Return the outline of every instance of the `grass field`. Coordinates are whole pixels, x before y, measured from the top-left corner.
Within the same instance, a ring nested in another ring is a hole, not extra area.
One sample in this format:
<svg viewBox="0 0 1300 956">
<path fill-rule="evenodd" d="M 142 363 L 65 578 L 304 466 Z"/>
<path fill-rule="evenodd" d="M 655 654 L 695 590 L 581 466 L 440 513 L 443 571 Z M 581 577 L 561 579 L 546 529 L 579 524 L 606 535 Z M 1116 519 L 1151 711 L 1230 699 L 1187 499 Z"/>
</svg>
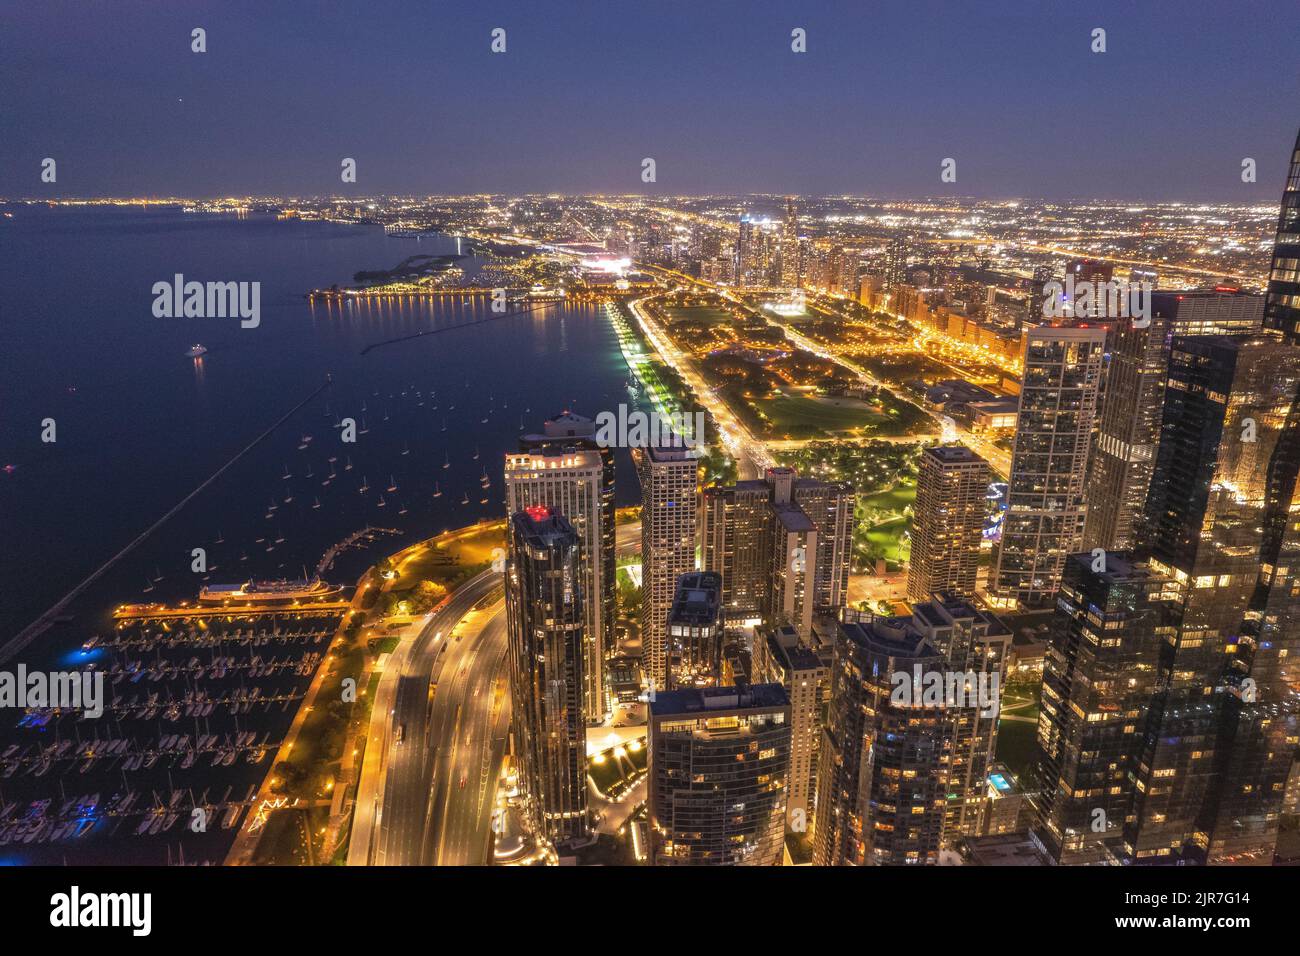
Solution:
<svg viewBox="0 0 1300 956">
<path fill-rule="evenodd" d="M 829 400 L 824 400 L 801 395 L 781 395 L 774 398 L 757 400 L 753 403 L 770 420 L 775 431 L 779 433 L 791 428 L 804 427 L 819 428 L 828 431 L 842 431 L 876 425 L 888 421 L 887 416 L 855 402 L 838 405 Z"/>
<path fill-rule="evenodd" d="M 900 560 L 901 535 L 908 528 L 906 519 L 900 517 L 874 526 L 866 532 L 866 539 L 880 548 L 884 557 L 888 562 L 895 563 Z"/>
<path fill-rule="evenodd" d="M 735 321 L 731 315 L 724 310 L 705 306 L 691 306 L 689 307 L 668 307 L 663 310 L 667 316 L 670 323 L 682 321 L 691 321 L 711 324 L 727 324 Z"/>
<path fill-rule="evenodd" d="M 900 512 L 904 509 L 914 504 L 916 497 L 916 485 L 899 484 L 890 489 L 872 494 L 862 496 L 860 500 L 863 507 L 868 508 L 875 508 Z"/>
</svg>

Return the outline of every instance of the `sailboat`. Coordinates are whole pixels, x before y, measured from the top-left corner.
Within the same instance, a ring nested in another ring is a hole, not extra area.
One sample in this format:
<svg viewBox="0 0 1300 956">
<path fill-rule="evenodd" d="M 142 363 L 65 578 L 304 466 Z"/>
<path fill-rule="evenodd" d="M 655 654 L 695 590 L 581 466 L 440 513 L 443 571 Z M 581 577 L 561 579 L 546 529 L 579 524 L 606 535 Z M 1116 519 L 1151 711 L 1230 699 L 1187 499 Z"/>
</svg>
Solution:
<svg viewBox="0 0 1300 956">
<path fill-rule="evenodd" d="M 345 461 L 345 471 L 351 471 L 353 466 L 350 459 L 350 456 L 348 456 Z"/>
<path fill-rule="evenodd" d="M 282 475 L 282 479 L 287 480 L 293 477 L 292 476 L 286 464 L 284 468 L 284 474 Z"/>
<path fill-rule="evenodd" d="M 409 455 L 410 451 L 409 447 L 409 443 L 406 443 L 403 450 L 401 453 L 404 456 Z"/>
<path fill-rule="evenodd" d="M 435 482 L 435 490 L 432 497 L 436 498 L 441 497 L 442 493 L 439 486 L 437 482 Z"/>
<path fill-rule="evenodd" d="M 146 586 L 143 590 L 145 593 L 150 592 L 154 590 L 154 584 L 146 577 Z"/>
<path fill-rule="evenodd" d="M 442 420 L 442 425 L 441 430 L 445 432 L 447 429 L 445 416 Z"/>
<path fill-rule="evenodd" d="M 278 507 L 273 498 L 268 506 L 268 512 L 272 512 L 277 511 Z"/>
<path fill-rule="evenodd" d="M 381 493 L 377 503 L 377 507 L 386 507 L 386 501 Z"/>
<path fill-rule="evenodd" d="M 480 481 L 482 488 L 486 489 L 490 487 L 490 479 L 486 471 L 486 468 L 484 468 Z"/>
<path fill-rule="evenodd" d="M 476 444 L 475 449 L 473 456 L 472 455 L 473 460 L 478 460 L 479 456 L 479 449 Z"/>
<path fill-rule="evenodd" d="M 293 502 L 294 498 L 290 489 L 286 487 L 286 496 L 283 500 L 285 504 Z"/>
<path fill-rule="evenodd" d="M 310 465 L 309 465 L 306 472 L 304 477 L 309 478 L 315 477 L 313 471 Z"/>
<path fill-rule="evenodd" d="M 403 515 L 407 514 L 407 509 L 404 502 L 399 502 L 400 507 L 398 513 L 399 515 Z"/>
<path fill-rule="evenodd" d="M 368 482 L 365 476 L 363 474 L 363 480 L 361 485 L 359 488 L 359 492 L 363 494 L 368 492 L 369 490 Z"/>
<path fill-rule="evenodd" d="M 449 457 L 449 453 L 445 453 L 445 459 L 443 467 L 445 469 L 449 469 L 450 467 Z"/>
<path fill-rule="evenodd" d="M 274 540 L 275 543 L 283 543 L 285 539 L 284 538 L 282 532 L 277 527 L 277 536 Z"/>
<path fill-rule="evenodd" d="M 469 500 L 467 492 L 463 494 L 461 505 L 465 505 L 469 504 Z"/>
<path fill-rule="evenodd" d="M 224 543 L 224 538 L 222 533 L 219 529 L 214 544 L 220 544 Z"/>
<path fill-rule="evenodd" d="M 315 498 L 312 507 L 315 510 L 321 508 L 321 504 L 319 498 Z"/>
<path fill-rule="evenodd" d="M 358 430 L 358 434 L 367 434 L 369 431 L 368 424 L 367 424 L 364 416 L 363 415 L 361 426 Z"/>
<path fill-rule="evenodd" d="M 397 485 L 394 478 L 390 472 L 390 485 L 385 489 L 389 492 L 395 492 L 397 489 Z"/>
</svg>

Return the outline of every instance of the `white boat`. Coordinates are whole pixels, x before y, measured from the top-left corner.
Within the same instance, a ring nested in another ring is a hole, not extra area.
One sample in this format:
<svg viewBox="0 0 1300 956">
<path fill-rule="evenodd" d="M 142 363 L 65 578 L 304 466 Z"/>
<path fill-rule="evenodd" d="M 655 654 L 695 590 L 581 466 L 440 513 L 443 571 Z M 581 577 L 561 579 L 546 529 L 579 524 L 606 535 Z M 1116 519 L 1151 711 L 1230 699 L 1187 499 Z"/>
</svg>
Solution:
<svg viewBox="0 0 1300 956">
<path fill-rule="evenodd" d="M 207 353 L 206 347 L 201 344 L 195 344 L 189 348 L 185 354 L 187 357 L 198 358 Z"/>
</svg>

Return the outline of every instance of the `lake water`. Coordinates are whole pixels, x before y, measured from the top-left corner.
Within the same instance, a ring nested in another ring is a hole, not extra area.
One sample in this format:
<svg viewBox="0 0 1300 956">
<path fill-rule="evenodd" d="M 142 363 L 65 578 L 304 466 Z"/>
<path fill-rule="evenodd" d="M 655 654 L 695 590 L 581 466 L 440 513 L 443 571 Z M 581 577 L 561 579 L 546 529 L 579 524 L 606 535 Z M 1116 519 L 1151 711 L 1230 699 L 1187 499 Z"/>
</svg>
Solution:
<svg viewBox="0 0 1300 956">
<path fill-rule="evenodd" d="M 331 374 L 333 386 L 244 458 L 85 593 L 71 609 L 77 620 L 47 633 L 23 657 L 32 662 L 108 627 L 107 611 L 116 601 L 192 599 L 201 581 L 190 569 L 192 548 L 205 548 L 213 582 L 302 575 L 331 544 L 368 524 L 402 531 L 378 546 L 389 553 L 406 540 L 502 514 L 502 456 L 520 432 L 567 407 L 591 415 L 626 401 L 627 371 L 612 331 L 597 306 L 564 304 L 362 352 L 377 341 L 490 317 L 487 300 L 395 300 L 326 305 L 305 300 L 308 289 L 349 282 L 359 269 L 386 269 L 413 254 L 455 252 L 455 240 L 387 237 L 379 227 L 184 212 L 174 207 L 48 207 L 8 204 L 0 231 L 0 464 L 14 467 L 0 476 L 0 636 L 18 632 L 150 525 Z M 188 280 L 261 282 L 261 326 L 244 330 L 236 318 L 155 318 L 152 287 L 178 273 Z M 618 461 L 620 505 L 637 501 L 636 481 L 625 453 Z M 374 555 L 349 552 L 332 577 L 350 583 Z M 335 416 L 352 416 L 367 429 L 352 446 L 341 443 Z M 41 442 L 42 420 L 55 419 L 56 442 Z M 184 355 L 195 342 L 209 349 L 199 362 Z M 480 481 L 485 468 L 491 481 L 485 505 Z"/>
</svg>

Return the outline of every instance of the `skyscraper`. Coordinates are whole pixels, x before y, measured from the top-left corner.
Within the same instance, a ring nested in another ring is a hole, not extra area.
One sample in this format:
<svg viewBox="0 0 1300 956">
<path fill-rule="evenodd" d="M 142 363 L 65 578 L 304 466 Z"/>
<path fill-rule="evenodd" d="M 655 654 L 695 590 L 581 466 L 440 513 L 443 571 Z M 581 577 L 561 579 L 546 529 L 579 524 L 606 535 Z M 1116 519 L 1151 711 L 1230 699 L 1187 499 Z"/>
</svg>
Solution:
<svg viewBox="0 0 1300 956">
<path fill-rule="evenodd" d="M 714 686 L 721 681 L 724 626 L 721 598 L 721 576 L 715 572 L 693 572 L 679 576 L 673 601 L 667 617 L 668 688 Z"/>
<path fill-rule="evenodd" d="M 724 606 L 729 618 L 766 618 L 773 623 L 781 615 L 791 622 L 810 621 L 814 613 L 832 613 L 846 602 L 852 540 L 854 492 L 847 484 L 799 478 L 793 468 L 769 468 L 763 480 L 738 481 L 735 486 L 712 486 L 704 490 L 701 512 L 701 551 L 703 567 L 723 574 Z"/>
<path fill-rule="evenodd" d="M 1179 338 L 1172 345 L 1161 437 L 1147 510 L 1149 565 L 1165 579 L 1168 636 L 1135 777 L 1134 799 L 1124 837 L 1124 852 L 1136 862 L 1204 861 L 1216 835 L 1216 802 L 1243 782 L 1227 769 L 1233 757 L 1222 724 L 1240 687 L 1232 680 L 1235 662 L 1259 652 L 1261 665 L 1275 650 L 1267 636 L 1243 634 L 1243 621 L 1256 616 L 1261 563 L 1270 577 L 1274 568 L 1260 555 L 1273 470 L 1269 464 L 1282 449 L 1300 375 L 1300 347 L 1286 345 L 1276 333 L 1252 336 Z M 1283 625 L 1276 633 L 1288 645 L 1291 630 Z M 1279 803 L 1289 763 L 1276 794 Z M 1294 741 L 1285 753 L 1294 757 Z"/>
<path fill-rule="evenodd" d="M 908 572 L 908 596 L 914 601 L 925 601 L 936 591 L 950 591 L 970 598 L 975 593 L 979 557 L 991 471 L 985 460 L 964 445 L 930 447 L 921 454 L 913 523 L 911 557 Z"/>
<path fill-rule="evenodd" d="M 787 813 L 788 827 L 795 832 L 812 831 L 814 821 L 815 792 L 822 727 L 821 717 L 823 690 L 829 677 L 829 669 L 819 656 L 803 643 L 795 629 L 788 625 L 757 631 L 754 638 L 753 673 L 758 681 L 782 684 L 791 703 L 792 738 Z"/>
<path fill-rule="evenodd" d="M 948 846 L 959 837 L 979 834 L 988 805 L 988 781 L 996 754 L 1000 698 L 1012 636 L 1001 620 L 953 592 L 938 591 L 929 600 L 914 604 L 909 626 L 924 637 L 942 656 L 946 674 L 959 675 L 964 687 L 971 691 L 983 684 L 989 699 L 967 693 L 963 698 L 945 701 L 948 751 L 945 773 L 943 844 Z"/>
<path fill-rule="evenodd" d="M 1096 436 L 1088 467 L 1086 520 L 1083 549 L 1127 550 L 1137 546 L 1140 533 L 1138 528 L 1145 506 L 1159 437 L 1170 344 L 1175 336 L 1229 334 L 1254 331 L 1260 327 L 1264 297 L 1221 292 L 1153 293 L 1150 324 L 1144 327 L 1122 321 L 1111 334 L 1109 367 Z"/>
<path fill-rule="evenodd" d="M 584 711 L 594 724 L 602 721 L 610 709 L 604 673 L 605 655 L 613 646 L 613 604 L 616 594 L 614 582 L 613 465 L 609 450 L 597 447 L 593 438 L 565 431 L 583 431 L 593 423 L 578 416 L 566 415 L 547 424 L 547 434 L 523 436 L 519 452 L 506 454 L 504 467 L 507 514 L 511 514 L 539 504 L 568 517 L 582 543 L 580 558 L 584 599 L 585 696 Z"/>
<path fill-rule="evenodd" d="M 788 624 L 794 626 L 800 636 L 810 636 L 814 612 L 814 582 L 817 576 L 818 534 L 816 527 L 806 514 L 791 501 L 772 505 L 771 579 L 766 619 L 770 624 Z"/>
<path fill-rule="evenodd" d="M 886 292 L 897 294 L 898 289 L 906 282 L 906 270 L 910 251 L 907 236 L 894 236 L 887 241 L 885 250 L 883 276 L 883 285 Z M 896 298 L 890 301 L 896 306 Z"/>
<path fill-rule="evenodd" d="M 679 577 L 695 570 L 695 550 L 698 507 L 698 461 L 692 451 L 684 448 L 652 447 L 634 450 L 642 493 L 642 599 L 641 634 L 646 673 L 653 687 L 660 690 L 668 687 L 667 618 L 676 593 Z"/>
<path fill-rule="evenodd" d="M 566 517 L 538 504 L 512 515 L 509 524 L 510 548 L 505 590 L 515 738 L 521 790 L 527 821 L 538 838 L 559 845 L 587 835 L 586 722 L 584 711 L 584 671 L 585 657 L 581 539 Z"/>
<path fill-rule="evenodd" d="M 1278 826 L 1288 776 L 1294 764 L 1300 728 L 1296 697 L 1300 676 L 1294 663 L 1300 653 L 1300 606 L 1295 572 L 1300 561 L 1300 525 L 1293 519 L 1300 501 L 1300 396 L 1293 398 L 1278 441 L 1268 461 L 1258 582 L 1227 673 L 1220 727 L 1220 775 L 1223 782 L 1202 817 L 1210 831 L 1207 859 L 1211 863 L 1270 864 L 1276 847 Z M 1266 328 L 1280 331 L 1290 348 L 1300 341 L 1300 134 L 1293 149 L 1281 205 L 1263 321 Z"/>
<path fill-rule="evenodd" d="M 820 750 L 813 863 L 824 866 L 847 865 L 937 864 L 944 823 L 945 715 L 941 706 L 891 701 L 893 674 L 943 670 L 943 660 L 937 649 L 901 618 L 867 623 L 841 623 L 837 630 L 831 680 L 831 700 Z"/>
<path fill-rule="evenodd" d="M 780 251 L 781 255 L 781 283 L 784 287 L 792 289 L 800 286 L 802 279 L 802 260 L 795 197 L 786 197 L 785 215 L 782 226 Z"/>
<path fill-rule="evenodd" d="M 1164 580 L 1125 553 L 1108 552 L 1099 560 L 1090 553 L 1074 554 L 1067 560 L 1051 630 L 1051 644 L 1045 659 L 1038 732 L 1040 797 L 1034 836 L 1054 861 L 1064 865 L 1120 862 L 1124 857 L 1120 844 L 1133 793 L 1151 701 L 1155 693 L 1161 650 L 1166 637 L 1161 602 Z"/>
<path fill-rule="evenodd" d="M 784 845 L 786 794 L 791 742 L 790 703 L 779 683 L 662 691 L 650 702 L 648 807 L 653 861 L 656 865 L 779 865 Z"/>
<path fill-rule="evenodd" d="M 1052 602 L 1066 555 L 1080 549 L 1086 511 L 1083 493 L 1089 447 L 1096 409 L 1106 333 L 1102 328 L 1038 326 L 1026 332 L 1023 356 L 1024 370 L 1008 487 L 1008 504 L 990 586 L 990 597 L 999 606 L 1042 607 Z"/>
<path fill-rule="evenodd" d="M 722 574 L 724 615 L 730 620 L 760 620 L 767 603 L 770 560 L 770 487 L 763 480 L 743 480 L 731 486 L 709 486 L 703 489 L 699 524 L 702 568 Z"/>
</svg>

